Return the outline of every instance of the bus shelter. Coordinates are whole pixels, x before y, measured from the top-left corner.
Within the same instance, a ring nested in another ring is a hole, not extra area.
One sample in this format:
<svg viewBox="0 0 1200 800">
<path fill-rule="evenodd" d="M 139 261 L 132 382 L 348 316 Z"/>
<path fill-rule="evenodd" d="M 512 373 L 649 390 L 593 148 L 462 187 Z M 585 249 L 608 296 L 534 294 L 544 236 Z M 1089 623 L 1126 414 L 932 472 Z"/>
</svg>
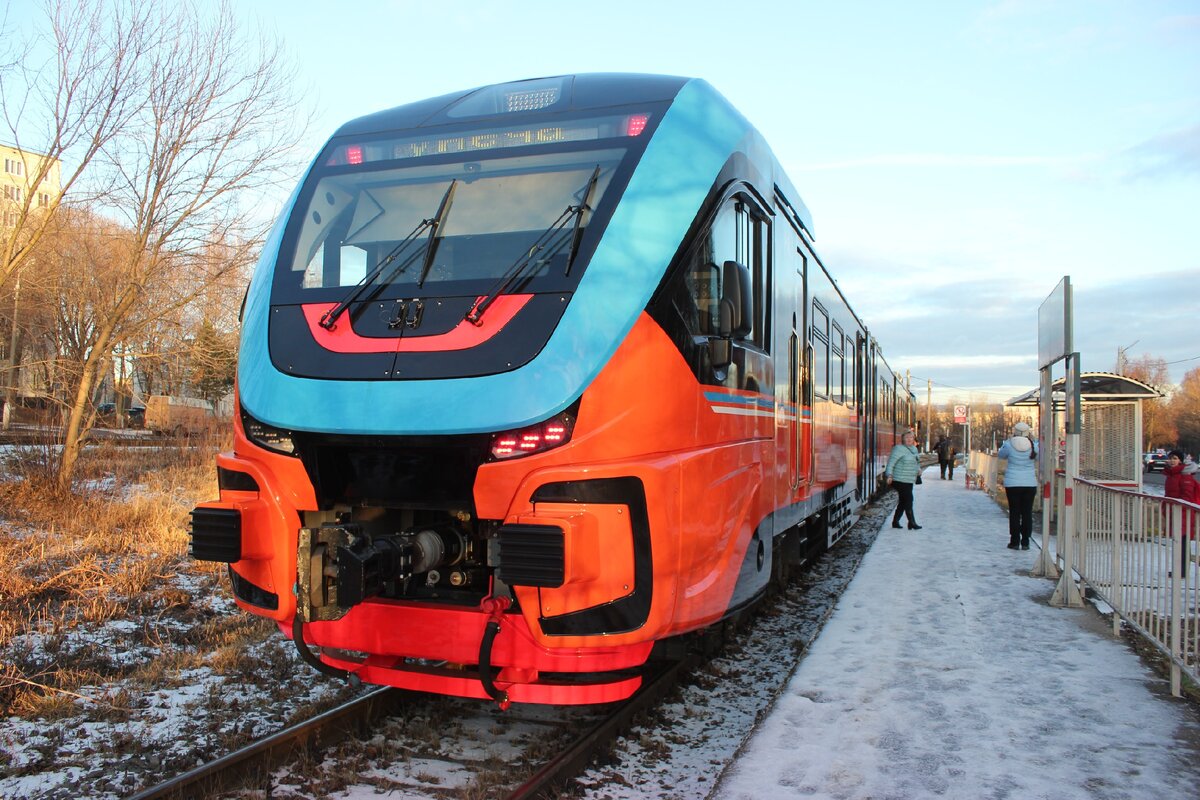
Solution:
<svg viewBox="0 0 1200 800">
<path fill-rule="evenodd" d="M 1090 372 L 1080 374 L 1081 413 L 1079 477 L 1114 487 L 1142 491 L 1142 442 L 1143 401 L 1164 396 L 1158 389 L 1137 379 L 1114 373 Z M 1057 459 L 1059 470 L 1063 468 L 1065 453 L 1065 378 L 1060 378 L 1051 384 L 1053 419 L 1052 429 L 1056 432 Z M 1034 389 L 1005 403 L 1007 407 L 1039 409 L 1040 405 L 1040 389 Z"/>
</svg>

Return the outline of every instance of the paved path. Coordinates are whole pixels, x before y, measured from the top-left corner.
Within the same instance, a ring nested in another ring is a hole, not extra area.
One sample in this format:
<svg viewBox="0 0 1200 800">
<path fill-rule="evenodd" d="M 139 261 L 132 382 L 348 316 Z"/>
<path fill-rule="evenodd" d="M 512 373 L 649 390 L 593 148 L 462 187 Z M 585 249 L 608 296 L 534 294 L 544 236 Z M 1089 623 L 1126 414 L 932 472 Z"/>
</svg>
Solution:
<svg viewBox="0 0 1200 800">
<path fill-rule="evenodd" d="M 1200 718 L 1194 704 L 1171 698 L 1165 681 L 1151 673 L 1126 644 L 1111 637 L 1109 625 L 1094 608 L 1060 609 L 1047 605 L 1055 583 L 1027 576 L 1038 551 L 1008 551 L 1007 516 L 987 495 L 965 489 L 961 469 L 953 482 L 940 480 L 936 466 L 924 470 L 925 484 L 916 487 L 916 514 L 923 531 L 893 530 L 888 521 L 833 616 L 785 690 L 712 794 L 711 798 L 835 798 L 848 800 L 926 798 L 1172 799 L 1200 798 Z"/>
</svg>

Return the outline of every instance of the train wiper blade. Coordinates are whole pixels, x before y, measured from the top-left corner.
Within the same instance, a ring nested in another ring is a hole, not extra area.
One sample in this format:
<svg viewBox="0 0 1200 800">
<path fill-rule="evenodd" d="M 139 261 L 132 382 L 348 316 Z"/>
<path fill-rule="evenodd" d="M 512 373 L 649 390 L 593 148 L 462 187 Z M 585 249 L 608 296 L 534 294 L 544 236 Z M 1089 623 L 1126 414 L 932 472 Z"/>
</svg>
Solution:
<svg viewBox="0 0 1200 800">
<path fill-rule="evenodd" d="M 318 324 L 327 330 L 333 330 L 337 320 L 382 274 L 420 235 L 444 221 L 444 213 L 448 208 L 447 200 L 453 193 L 457 180 L 453 180 L 442 198 L 437 217 L 423 220 L 358 282 L 337 305 L 324 313 Z M 389 280 L 403 272 L 410 266 L 421 251 L 409 255 L 389 276 Z M 426 242 L 427 249 L 431 243 L 431 240 Z"/>
<path fill-rule="evenodd" d="M 570 243 L 572 247 L 568 258 L 567 275 L 570 269 L 570 260 L 573 259 L 580 228 L 579 220 L 585 212 L 591 210 L 588 202 L 591 198 L 600 170 L 599 165 L 583 189 L 584 198 L 579 205 L 568 205 L 558 218 L 540 234 L 531 247 L 515 260 L 488 293 L 478 300 L 466 314 L 465 319 L 478 326 L 485 312 L 497 298 L 510 292 L 537 263 L 548 261 L 560 252 Z M 565 232 L 565 227 L 572 219 L 576 220 L 573 236 Z"/>
<path fill-rule="evenodd" d="M 575 222 L 571 240 L 571 246 L 568 254 L 567 263 L 564 275 L 570 275 L 571 268 L 575 259 L 582 236 L 584 225 L 585 216 L 590 214 L 593 210 L 592 205 L 593 198 L 601 171 L 600 166 L 597 165 L 588 183 L 581 201 L 575 214 Z"/>
<path fill-rule="evenodd" d="M 418 283 L 418 288 L 422 287 L 435 258 L 437 249 L 442 237 L 442 227 L 447 217 L 452 203 L 457 182 L 456 178 L 451 183 L 441 202 L 437 213 L 432 222 L 429 240 L 426 246 L 425 257 Z"/>
</svg>

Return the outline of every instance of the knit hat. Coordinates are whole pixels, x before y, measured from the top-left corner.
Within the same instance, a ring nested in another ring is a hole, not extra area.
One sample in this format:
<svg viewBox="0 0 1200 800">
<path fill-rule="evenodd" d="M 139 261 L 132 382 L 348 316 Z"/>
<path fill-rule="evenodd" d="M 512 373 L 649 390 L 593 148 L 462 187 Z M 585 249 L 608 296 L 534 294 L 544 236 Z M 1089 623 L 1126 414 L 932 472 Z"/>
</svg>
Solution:
<svg viewBox="0 0 1200 800">
<path fill-rule="evenodd" d="M 1015 435 L 1020 436 L 1027 436 L 1031 430 L 1031 426 L 1024 422 L 1018 422 L 1013 429 Z"/>
</svg>

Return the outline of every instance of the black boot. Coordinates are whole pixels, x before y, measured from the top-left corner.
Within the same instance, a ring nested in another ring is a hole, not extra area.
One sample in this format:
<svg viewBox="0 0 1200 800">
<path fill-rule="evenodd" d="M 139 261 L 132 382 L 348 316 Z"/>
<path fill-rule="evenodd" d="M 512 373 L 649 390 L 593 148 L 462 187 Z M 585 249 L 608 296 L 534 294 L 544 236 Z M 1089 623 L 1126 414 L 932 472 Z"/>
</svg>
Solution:
<svg viewBox="0 0 1200 800">
<path fill-rule="evenodd" d="M 908 524 L 908 530 L 918 530 L 922 529 L 922 526 L 918 525 L 915 521 L 910 521 Z"/>
<path fill-rule="evenodd" d="M 892 527 L 898 529 L 902 527 L 898 520 L 893 520 L 892 525 Z"/>
</svg>

